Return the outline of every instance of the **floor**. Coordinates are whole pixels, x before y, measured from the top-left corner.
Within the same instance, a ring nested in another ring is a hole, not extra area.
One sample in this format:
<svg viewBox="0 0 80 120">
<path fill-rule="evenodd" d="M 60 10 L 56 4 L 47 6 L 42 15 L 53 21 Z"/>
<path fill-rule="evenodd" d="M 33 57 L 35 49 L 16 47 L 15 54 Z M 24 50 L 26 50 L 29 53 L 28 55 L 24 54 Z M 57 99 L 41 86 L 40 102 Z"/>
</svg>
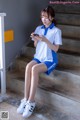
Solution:
<svg viewBox="0 0 80 120">
<path fill-rule="evenodd" d="M 0 120 L 4 120 L 2 119 L 1 118 L 1 114 L 3 110 L 3 112 L 8 111 L 9 113 L 9 120 L 80 120 L 80 103 L 75 102 L 74 100 L 74 102 L 71 100 L 69 100 L 67 99 L 66 105 L 65 102 L 60 104 L 60 102 L 58 105 L 62 105 L 58 107 L 57 105 L 55 108 L 55 104 L 54 106 L 49 106 L 45 105 L 43 106 L 39 103 L 37 103 L 37 105 L 36 109 L 35 109 L 33 114 L 30 118 L 24 119 L 21 115 L 17 114 L 16 110 L 17 110 L 18 105 L 20 104 L 20 100 L 22 97 L 23 96 L 10 92 L 12 93 L 8 92 L 8 96 L 7 98 L 3 100 L 4 101 L 0 103 Z M 5 120 L 7 120 L 6 118 Z"/>
</svg>

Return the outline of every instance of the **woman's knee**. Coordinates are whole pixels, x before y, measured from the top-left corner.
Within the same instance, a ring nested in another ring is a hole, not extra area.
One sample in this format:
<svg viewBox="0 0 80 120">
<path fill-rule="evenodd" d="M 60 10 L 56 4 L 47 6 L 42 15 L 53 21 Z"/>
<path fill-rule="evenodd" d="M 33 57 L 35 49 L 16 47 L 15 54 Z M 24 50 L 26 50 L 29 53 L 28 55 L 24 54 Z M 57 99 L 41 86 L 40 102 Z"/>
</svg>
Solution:
<svg viewBox="0 0 80 120">
<path fill-rule="evenodd" d="M 26 70 L 31 70 L 34 65 L 37 64 L 36 62 L 32 61 L 30 62 L 26 65 Z"/>
<path fill-rule="evenodd" d="M 37 65 L 34 65 L 31 70 L 33 71 L 31 72 L 35 74 L 36 72 L 36 74 L 39 73 L 39 69 L 38 69 Z"/>
<path fill-rule="evenodd" d="M 31 63 L 28 63 L 26 66 L 26 71 L 31 69 Z"/>
</svg>

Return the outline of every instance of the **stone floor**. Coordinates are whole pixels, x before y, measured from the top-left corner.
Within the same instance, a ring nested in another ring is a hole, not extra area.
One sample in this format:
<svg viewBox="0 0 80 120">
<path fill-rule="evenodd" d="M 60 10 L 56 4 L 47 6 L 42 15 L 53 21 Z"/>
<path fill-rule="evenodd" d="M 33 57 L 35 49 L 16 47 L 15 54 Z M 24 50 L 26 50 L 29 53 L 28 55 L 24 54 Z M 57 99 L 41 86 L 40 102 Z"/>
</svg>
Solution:
<svg viewBox="0 0 80 120">
<path fill-rule="evenodd" d="M 56 107 L 56 105 L 53 106 L 41 105 L 41 103 L 37 103 L 37 105 L 32 116 L 30 118 L 26 119 L 24 119 L 21 115 L 17 114 L 16 110 L 19 104 L 20 104 L 20 100 L 22 97 L 21 95 L 17 95 L 13 93 L 8 92 L 10 93 L 8 93 L 8 98 L 4 99 L 3 102 L 0 103 L 0 114 L 2 110 L 3 111 L 8 111 L 9 113 L 9 120 L 80 120 L 80 103 L 74 102 L 76 101 L 68 100 L 66 97 L 67 102 L 64 101 L 64 104 L 63 102 L 63 100 L 61 104 L 59 103 Z M 60 102 L 60 100 L 58 101 Z M 1 118 L 0 120 L 2 120 Z M 5 120 L 7 120 L 6 118 Z"/>
</svg>

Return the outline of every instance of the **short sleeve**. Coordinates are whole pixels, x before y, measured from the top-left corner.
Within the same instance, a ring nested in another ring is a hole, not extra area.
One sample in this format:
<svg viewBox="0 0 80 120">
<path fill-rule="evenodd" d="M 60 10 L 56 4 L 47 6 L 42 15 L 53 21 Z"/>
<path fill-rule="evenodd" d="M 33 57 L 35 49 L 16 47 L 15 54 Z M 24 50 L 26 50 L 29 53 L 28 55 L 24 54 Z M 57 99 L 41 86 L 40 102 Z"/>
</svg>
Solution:
<svg viewBox="0 0 80 120">
<path fill-rule="evenodd" d="M 62 45 L 62 33 L 60 29 L 58 29 L 55 34 L 54 39 L 54 44 L 58 45 Z"/>
</svg>

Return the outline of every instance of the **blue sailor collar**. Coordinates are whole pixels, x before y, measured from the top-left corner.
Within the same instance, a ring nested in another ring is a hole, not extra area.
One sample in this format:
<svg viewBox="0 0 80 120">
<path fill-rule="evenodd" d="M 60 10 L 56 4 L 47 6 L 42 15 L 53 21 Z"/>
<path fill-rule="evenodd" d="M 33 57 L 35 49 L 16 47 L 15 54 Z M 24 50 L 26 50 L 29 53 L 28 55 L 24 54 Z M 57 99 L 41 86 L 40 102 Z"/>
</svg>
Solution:
<svg viewBox="0 0 80 120">
<path fill-rule="evenodd" d="M 51 29 L 55 26 L 54 23 L 52 23 L 49 25 L 50 26 L 46 28 L 44 24 L 43 26 L 42 24 L 41 29 L 46 29 L 50 28 Z"/>
<path fill-rule="evenodd" d="M 54 23 L 51 23 L 50 26 L 46 28 L 45 25 L 42 25 L 41 28 L 42 29 L 46 30 L 44 31 L 44 35 L 46 35 L 48 31 L 49 28 L 51 29 L 55 26 Z"/>
</svg>

